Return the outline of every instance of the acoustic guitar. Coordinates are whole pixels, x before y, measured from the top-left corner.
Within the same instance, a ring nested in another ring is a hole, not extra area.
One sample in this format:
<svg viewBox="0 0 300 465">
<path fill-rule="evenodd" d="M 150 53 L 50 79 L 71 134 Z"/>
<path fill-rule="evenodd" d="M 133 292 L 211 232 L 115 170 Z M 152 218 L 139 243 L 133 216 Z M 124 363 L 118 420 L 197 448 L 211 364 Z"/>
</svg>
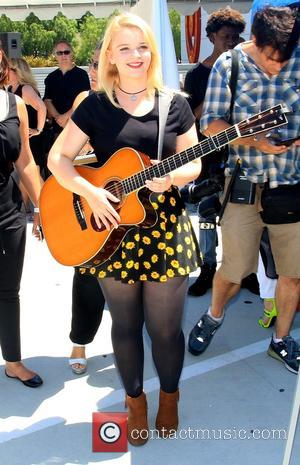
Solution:
<svg viewBox="0 0 300 465">
<path fill-rule="evenodd" d="M 146 180 L 150 180 L 154 177 L 161 177 L 199 157 L 202 157 L 224 146 L 238 138 L 249 136 L 287 124 L 286 114 L 288 110 L 280 104 L 247 119 L 181 152 L 168 157 L 158 164 L 152 165 L 148 156 L 130 148 L 123 148 L 114 153 L 104 165 L 100 168 L 77 166 L 76 169 L 81 176 L 96 186 L 104 188 L 120 199 L 119 203 L 113 205 L 120 215 L 121 220 L 118 229 L 107 230 L 103 226 L 100 230 L 96 224 L 91 208 L 85 199 L 61 186 L 54 176 L 49 177 L 43 185 L 40 198 L 40 212 L 43 231 L 47 244 L 52 255 L 59 263 L 70 266 L 96 266 L 107 260 L 119 246 L 127 232 L 133 227 L 148 228 L 154 226 L 157 220 L 156 213 L 150 201 L 150 192 L 145 186 Z"/>
</svg>

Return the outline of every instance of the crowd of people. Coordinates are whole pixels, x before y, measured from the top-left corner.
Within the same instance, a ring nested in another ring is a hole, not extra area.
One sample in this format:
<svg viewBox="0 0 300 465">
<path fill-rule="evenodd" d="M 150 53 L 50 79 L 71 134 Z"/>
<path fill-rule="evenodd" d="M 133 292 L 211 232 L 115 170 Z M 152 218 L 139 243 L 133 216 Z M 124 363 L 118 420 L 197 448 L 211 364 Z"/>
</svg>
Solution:
<svg viewBox="0 0 300 465">
<path fill-rule="evenodd" d="M 83 265 L 74 268 L 72 296 L 72 317 L 70 338 L 73 346 L 69 361 L 72 371 L 79 376 L 87 370 L 86 345 L 92 341 L 100 325 L 105 301 L 112 317 L 112 340 L 116 365 L 125 389 L 128 412 L 128 441 L 135 446 L 146 443 L 148 427 L 147 400 L 143 388 L 144 354 L 143 331 L 144 325 L 151 340 L 153 361 L 161 384 L 155 428 L 165 438 L 178 428 L 179 383 L 184 361 L 185 341 L 182 329 L 182 318 L 187 293 L 198 298 L 212 288 L 212 303 L 189 333 L 188 350 L 194 355 L 200 355 L 207 349 L 217 329 L 221 327 L 225 314 L 224 307 L 243 285 L 257 292 L 256 276 L 260 254 L 259 280 L 261 297 L 265 299 L 263 316 L 259 321 L 260 326 L 268 327 L 277 321 L 267 354 L 283 363 L 290 372 L 298 373 L 300 360 L 300 346 L 289 334 L 300 298 L 300 247 L 300 202 L 295 201 L 300 195 L 300 124 L 299 23 L 294 9 L 266 7 L 258 11 L 253 20 L 251 41 L 244 41 L 240 36 L 246 25 L 239 12 L 228 7 L 212 13 L 207 22 L 206 33 L 213 46 L 213 53 L 186 75 L 185 94 L 173 91 L 164 86 L 158 50 L 152 30 L 140 17 L 129 13 L 114 16 L 107 27 L 102 42 L 96 47 L 87 73 L 75 65 L 71 43 L 62 39 L 53 48 L 59 67 L 45 79 L 45 94 L 42 100 L 25 59 L 10 59 L 0 50 L 0 206 L 0 341 L 7 376 L 18 380 L 28 387 L 39 387 L 43 382 L 39 375 L 26 368 L 21 360 L 19 291 L 25 247 L 26 215 L 24 204 L 33 204 L 33 235 L 42 239 L 38 203 L 46 166 L 64 188 L 85 199 L 91 209 L 96 228 L 117 232 L 124 222 L 119 205 L 123 200 L 118 191 L 95 185 L 79 173 L 74 165 L 77 155 L 93 150 L 97 168 L 109 163 L 111 155 L 120 150 L 118 163 L 122 164 L 122 148 L 129 147 L 150 157 L 152 167 L 212 136 L 272 106 L 283 103 L 289 108 L 288 123 L 277 131 L 237 139 L 229 144 L 228 150 L 216 151 L 205 159 L 202 167 L 199 157 L 163 174 L 149 175 L 138 195 L 146 207 L 155 210 L 157 221 L 146 228 L 134 225 L 108 259 L 92 267 Z M 237 164 L 254 195 L 252 201 L 234 202 L 234 195 L 226 205 L 221 221 L 222 241 L 222 263 L 217 270 L 217 219 L 222 201 L 232 187 Z M 200 249 L 184 202 L 198 202 Z M 233 91 L 231 79 L 234 57 L 233 48 L 239 62 Z M 199 268 L 200 276 L 188 287 L 189 274 Z M 46 117 L 51 123 L 51 132 L 45 130 Z M 161 127 L 163 105 L 167 119 Z"/>
</svg>

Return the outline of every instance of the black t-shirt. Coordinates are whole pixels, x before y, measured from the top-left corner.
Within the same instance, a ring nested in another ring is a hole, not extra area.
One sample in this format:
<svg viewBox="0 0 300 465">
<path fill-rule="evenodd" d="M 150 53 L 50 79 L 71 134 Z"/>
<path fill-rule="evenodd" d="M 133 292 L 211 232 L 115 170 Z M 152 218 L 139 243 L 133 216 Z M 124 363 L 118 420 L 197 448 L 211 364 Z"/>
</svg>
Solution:
<svg viewBox="0 0 300 465">
<path fill-rule="evenodd" d="M 89 138 L 98 160 L 102 165 L 116 151 L 125 147 L 130 147 L 148 155 L 152 159 L 157 159 L 158 139 L 158 96 L 155 97 L 155 102 L 154 107 L 150 112 L 143 116 L 133 116 L 121 108 L 114 107 L 104 93 L 95 93 L 90 95 L 81 103 L 72 116 L 74 122 Z M 178 94 L 175 94 L 171 103 L 166 125 L 162 154 L 162 159 L 176 153 L 176 137 L 183 134 L 189 130 L 194 122 L 194 117 L 185 98 Z"/>
<path fill-rule="evenodd" d="M 204 100 L 211 68 L 205 66 L 201 63 L 199 63 L 187 73 L 185 80 L 184 89 L 188 95 L 188 101 L 193 112 Z M 202 159 L 202 167 L 200 175 L 194 182 L 198 183 L 205 179 L 216 176 L 214 175 L 222 172 L 224 168 L 224 162 L 227 157 L 227 151 L 226 150 L 217 151 L 210 154 Z M 199 126 L 199 122 L 197 119 L 196 124 L 199 140 L 201 140 L 205 137 L 200 133 Z"/>
<path fill-rule="evenodd" d="M 17 161 L 20 153 L 21 143 L 19 128 L 20 124 L 19 118 L 17 112 L 16 99 L 14 94 L 10 93 L 8 94 L 9 102 L 9 111 L 7 116 L 4 120 L 0 122 L 0 207 L 0 230 L 3 229 L 13 222 L 18 218 L 22 204 L 22 200 L 21 195 L 16 183 L 11 175 L 13 171 L 13 163 Z"/>
<path fill-rule="evenodd" d="M 90 89 L 90 83 L 88 75 L 85 71 L 75 65 L 72 69 L 63 74 L 59 68 L 49 74 L 45 80 L 45 89 L 44 100 L 47 99 L 51 100 L 54 106 L 61 115 L 70 110 L 77 95 L 81 92 Z"/>
<path fill-rule="evenodd" d="M 38 135 L 31 137 L 29 140 L 30 147 L 35 161 L 37 165 L 42 166 L 46 163 L 45 157 L 44 140 L 44 134 L 38 134 Z M 28 120 L 29 128 L 33 129 L 37 129 L 38 119 L 38 115 L 37 111 L 30 105 L 26 104 L 26 107 L 28 116 Z M 23 98 L 23 89 L 24 85 L 19 85 L 13 94 L 20 96 L 19 97 Z M 39 91 L 37 96 L 41 97 L 40 96 Z"/>
<path fill-rule="evenodd" d="M 211 68 L 206 67 L 201 63 L 200 63 L 188 72 L 185 79 L 184 88 L 185 92 L 189 95 L 188 100 L 192 110 L 194 111 L 196 107 L 200 105 L 203 101 L 205 96 L 208 80 L 210 74 Z"/>
<path fill-rule="evenodd" d="M 28 116 L 28 122 L 29 128 L 34 129 L 38 128 L 37 127 L 37 110 L 36 110 L 30 105 L 26 104 L 26 108 Z M 24 85 L 19 85 L 15 91 L 14 90 L 14 94 L 20 96 L 18 97 L 23 98 L 23 89 Z M 38 96 L 40 97 L 40 95 L 38 92 Z M 13 91 L 11 90 L 10 90 L 11 92 Z"/>
</svg>

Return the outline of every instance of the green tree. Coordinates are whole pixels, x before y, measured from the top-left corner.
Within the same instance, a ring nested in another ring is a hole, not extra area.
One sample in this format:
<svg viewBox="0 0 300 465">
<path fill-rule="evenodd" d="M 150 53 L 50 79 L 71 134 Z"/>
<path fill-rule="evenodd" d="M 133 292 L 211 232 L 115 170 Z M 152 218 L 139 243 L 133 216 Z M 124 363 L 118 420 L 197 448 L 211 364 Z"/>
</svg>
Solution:
<svg viewBox="0 0 300 465">
<path fill-rule="evenodd" d="M 36 55 L 44 56 L 48 56 L 52 51 L 55 38 L 55 32 L 45 30 L 42 24 L 32 23 L 29 28 L 24 31 L 22 37 L 22 53 L 25 55 L 29 55 L 38 56 Z"/>
<path fill-rule="evenodd" d="M 13 22 L 4 14 L 3 13 L 0 17 L 0 31 L 3 32 L 10 32 L 14 31 L 14 29 Z"/>
<path fill-rule="evenodd" d="M 53 18 L 52 23 L 49 24 L 52 30 L 55 34 L 55 38 L 54 42 L 59 40 L 64 39 L 70 42 L 75 49 L 78 44 L 77 31 L 77 21 L 69 19 L 64 15 L 60 12 Z"/>
<path fill-rule="evenodd" d="M 173 37 L 175 49 L 176 57 L 178 61 L 181 57 L 181 33 L 180 14 L 174 9 L 170 9 L 169 11 L 169 15 Z"/>
<path fill-rule="evenodd" d="M 76 52 L 76 62 L 83 65 L 87 64 L 88 60 L 93 53 L 94 49 L 96 45 L 103 36 L 107 24 L 108 18 L 96 18 L 92 15 L 87 15 L 84 19 L 80 26 L 79 32 L 80 36 L 80 43 L 78 48 Z"/>
<path fill-rule="evenodd" d="M 27 32 L 27 25 L 25 21 L 14 21 L 13 24 L 13 29 L 11 29 L 15 32 L 20 32 L 22 35 L 23 36 L 25 32 L 26 30 Z"/>
<path fill-rule="evenodd" d="M 28 28 L 33 24 L 40 24 L 43 22 L 32 12 L 26 17 L 25 22 L 28 27 Z"/>
</svg>

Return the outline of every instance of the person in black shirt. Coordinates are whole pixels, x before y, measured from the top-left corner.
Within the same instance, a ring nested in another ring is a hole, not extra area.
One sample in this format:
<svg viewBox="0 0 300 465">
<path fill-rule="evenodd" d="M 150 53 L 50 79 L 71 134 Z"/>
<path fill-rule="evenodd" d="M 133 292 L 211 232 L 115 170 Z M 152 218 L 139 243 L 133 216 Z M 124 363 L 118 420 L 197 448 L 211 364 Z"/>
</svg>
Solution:
<svg viewBox="0 0 300 465">
<path fill-rule="evenodd" d="M 222 180 L 226 154 L 226 150 L 221 150 L 203 158 L 203 165 L 200 177 L 196 181 L 197 200 L 201 199 L 198 205 L 198 210 L 200 233 L 200 249 L 203 260 L 200 271 L 200 275 L 196 280 L 189 288 L 188 293 L 193 296 L 200 296 L 205 294 L 208 289 L 212 287 L 212 282 L 216 267 L 216 256 L 217 238 L 216 223 L 217 211 L 219 203 L 218 198 L 218 193 L 214 193 L 210 195 L 206 194 L 208 186 L 207 179 L 214 181 L 214 185 L 218 190 L 222 189 Z M 238 43 L 240 39 L 240 35 L 244 30 L 245 26 L 245 22 L 240 12 L 228 7 L 213 12 L 208 19 L 206 29 L 207 35 L 214 47 L 211 55 L 188 72 L 185 79 L 184 89 L 188 96 L 188 101 L 197 120 L 197 125 L 201 115 L 206 89 L 211 69 L 218 57 L 224 52 L 235 47 Z M 203 138 L 198 128 L 199 139 Z M 202 199 L 200 193 L 203 192 Z"/>
<path fill-rule="evenodd" d="M 21 360 L 20 327 L 20 308 L 19 293 L 25 249 L 26 227 L 26 215 L 16 176 L 16 171 L 36 207 L 32 233 L 40 239 L 38 207 L 37 209 L 40 187 L 38 172 L 29 145 L 29 132 L 26 108 L 22 99 L 4 90 L 4 86 L 8 84 L 8 62 L 4 52 L 0 48 L 0 189 L 0 343 L 3 357 L 5 361 L 5 372 L 6 376 L 20 381 L 26 386 L 34 388 L 40 386 L 43 382 L 39 375 L 25 367 Z"/>
<path fill-rule="evenodd" d="M 92 342 L 99 328 L 102 319 L 105 301 L 102 291 L 97 278 L 79 267 L 74 268 L 72 292 L 72 314 L 70 338 L 73 343 L 72 352 L 69 361 L 70 366 L 73 372 L 78 375 L 85 373 L 87 368 L 86 349 L 86 345 Z M 101 42 L 96 48 L 89 66 L 89 73 L 92 90 L 81 92 L 76 98 L 73 105 L 73 112 L 83 100 L 98 89 L 97 74 Z M 83 153 L 92 149 L 91 145 L 87 143 L 82 149 Z M 95 168 L 95 162 L 91 165 Z"/>
<path fill-rule="evenodd" d="M 30 67 L 24 58 L 11 58 L 9 61 L 9 90 L 23 99 L 25 103 L 28 116 L 29 132 L 29 140 L 30 148 L 41 177 L 45 172 L 47 161 L 46 153 L 44 143 L 44 136 L 43 131 L 45 123 L 47 110 L 43 101 L 40 97 L 37 87 L 37 84 L 33 76 Z M 27 212 L 31 213 L 29 198 L 27 193 L 20 182 L 20 187 Z"/>
<path fill-rule="evenodd" d="M 151 192 L 151 201 L 158 219 L 154 226 L 147 228 L 133 226 L 111 257 L 99 266 L 95 265 L 85 271 L 97 276 L 112 317 L 112 340 L 116 362 L 126 391 L 126 402 L 128 409 L 128 441 L 134 445 L 144 444 L 148 438 L 147 405 L 143 384 L 144 351 L 143 338 L 143 328 L 145 324 L 152 342 L 152 355 L 158 374 L 161 388 L 158 414 L 156 418 L 156 429 L 168 437 L 178 426 L 178 385 L 184 359 L 184 337 L 181 326 L 189 272 L 198 267 L 198 253 L 193 229 L 177 187 L 195 179 L 199 174 L 201 167 L 199 158 L 164 176 L 145 181 L 146 186 Z M 67 126 L 52 147 L 49 158 L 49 167 L 58 181 L 67 189 L 85 198 L 91 208 L 97 227 L 117 228 L 121 220 L 119 213 L 110 202 L 119 202 L 118 198 L 105 188 L 95 186 L 80 176 L 71 162 L 89 138 L 100 164 L 104 164 L 115 151 L 128 146 L 149 156 L 157 164 L 158 138 L 158 94 L 164 89 L 158 52 L 153 33 L 147 23 L 137 16 L 127 13 L 112 18 L 106 30 L 100 55 L 98 78 L 100 91 L 87 97 L 76 110 Z M 167 119 L 163 141 L 162 160 L 197 143 L 197 136 L 193 115 L 183 95 L 168 93 L 172 99 Z M 119 152 L 121 166 L 123 156 L 125 152 Z"/>
<path fill-rule="evenodd" d="M 88 74 L 83 70 L 75 65 L 73 61 L 73 51 L 71 46 L 67 40 L 61 40 L 54 46 L 54 51 L 58 64 L 58 68 L 47 76 L 45 80 L 45 89 L 44 100 L 49 114 L 53 119 L 53 125 L 56 139 L 57 136 L 65 126 L 72 113 L 72 105 L 77 95 L 82 91 L 90 89 L 90 84 Z"/>
</svg>

